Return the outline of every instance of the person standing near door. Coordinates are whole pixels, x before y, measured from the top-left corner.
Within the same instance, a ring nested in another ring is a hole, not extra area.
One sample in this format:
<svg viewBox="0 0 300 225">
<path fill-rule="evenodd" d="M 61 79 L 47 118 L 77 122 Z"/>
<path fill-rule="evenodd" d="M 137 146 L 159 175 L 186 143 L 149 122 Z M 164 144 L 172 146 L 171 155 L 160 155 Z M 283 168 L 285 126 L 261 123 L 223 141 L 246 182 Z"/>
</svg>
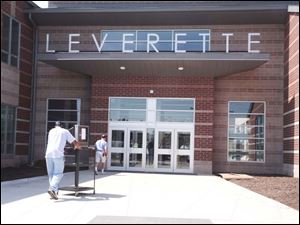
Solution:
<svg viewBox="0 0 300 225">
<path fill-rule="evenodd" d="M 96 154 L 95 161 L 96 159 L 95 170 L 95 174 L 98 175 L 98 166 L 100 166 L 102 174 L 103 172 L 104 174 L 104 170 L 107 157 L 108 153 L 107 139 L 107 135 L 103 134 L 105 135 L 102 135 L 100 140 L 97 140 L 95 144 Z"/>
</svg>

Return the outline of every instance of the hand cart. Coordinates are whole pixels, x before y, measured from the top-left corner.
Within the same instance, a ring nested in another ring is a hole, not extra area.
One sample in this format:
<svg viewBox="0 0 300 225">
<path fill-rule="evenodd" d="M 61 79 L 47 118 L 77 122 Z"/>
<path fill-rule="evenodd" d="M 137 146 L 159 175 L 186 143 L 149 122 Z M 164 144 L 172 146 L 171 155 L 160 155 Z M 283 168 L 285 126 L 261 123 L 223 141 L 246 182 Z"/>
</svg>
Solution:
<svg viewBox="0 0 300 225">
<path fill-rule="evenodd" d="M 73 191 L 75 194 L 75 196 L 78 196 L 78 193 L 84 191 L 93 190 L 93 194 L 95 194 L 95 173 L 93 173 L 93 187 L 87 187 L 79 186 L 79 178 L 80 168 L 85 167 L 89 167 L 89 164 L 84 160 L 82 159 L 86 159 L 89 160 L 89 152 L 90 152 L 88 148 L 83 148 L 80 150 L 73 150 L 74 154 L 75 155 L 65 155 L 66 162 L 65 165 L 68 166 L 74 166 L 75 168 L 75 175 L 74 186 L 64 187 L 60 187 L 59 190 Z M 93 166 L 94 169 L 95 165 L 95 163 Z M 75 160 L 74 161 L 74 162 L 71 161 Z M 94 171 L 94 170 L 95 169 L 91 170 Z"/>
</svg>

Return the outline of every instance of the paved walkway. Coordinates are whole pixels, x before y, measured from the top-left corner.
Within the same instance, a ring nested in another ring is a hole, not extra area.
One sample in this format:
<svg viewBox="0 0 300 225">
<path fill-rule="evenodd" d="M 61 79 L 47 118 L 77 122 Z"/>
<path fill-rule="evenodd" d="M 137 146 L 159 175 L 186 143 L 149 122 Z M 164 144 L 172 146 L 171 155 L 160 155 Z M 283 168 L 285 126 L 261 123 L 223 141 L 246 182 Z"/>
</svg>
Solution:
<svg viewBox="0 0 300 225">
<path fill-rule="evenodd" d="M 6 223 L 41 223 L 100 223 L 104 224 L 111 223 L 163 223 L 167 224 L 192 223 L 196 224 L 225 223 L 274 223 L 283 224 L 292 223 L 299 224 L 299 211 L 227 181 L 219 177 L 213 176 L 180 175 L 164 174 L 113 172 L 108 172 L 103 175 L 96 176 L 96 194 L 92 195 L 92 191 L 85 191 L 75 197 L 73 192 L 60 191 L 58 201 L 50 200 L 47 192 L 48 186 L 48 180 L 47 176 L 5 182 L 1 182 L 1 224 Z M 93 187 L 93 176 L 91 171 L 80 171 L 80 186 Z M 65 173 L 61 186 L 69 186 L 74 185 L 74 173 Z"/>
</svg>

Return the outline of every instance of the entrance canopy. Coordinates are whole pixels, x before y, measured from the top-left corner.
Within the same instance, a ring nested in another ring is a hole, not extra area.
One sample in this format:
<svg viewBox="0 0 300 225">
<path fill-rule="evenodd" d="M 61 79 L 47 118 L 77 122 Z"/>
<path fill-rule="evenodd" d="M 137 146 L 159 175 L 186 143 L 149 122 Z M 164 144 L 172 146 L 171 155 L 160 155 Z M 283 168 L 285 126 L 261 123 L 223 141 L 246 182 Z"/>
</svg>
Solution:
<svg viewBox="0 0 300 225">
<path fill-rule="evenodd" d="M 72 54 L 68 53 L 40 54 L 38 56 L 38 60 L 62 69 L 82 74 L 93 75 L 117 75 L 121 74 L 134 75 L 182 75 L 205 76 L 215 77 L 238 73 L 254 69 L 267 62 L 270 58 L 269 54 L 239 52 L 228 53 L 208 52 L 206 53 L 84 53 Z"/>
</svg>

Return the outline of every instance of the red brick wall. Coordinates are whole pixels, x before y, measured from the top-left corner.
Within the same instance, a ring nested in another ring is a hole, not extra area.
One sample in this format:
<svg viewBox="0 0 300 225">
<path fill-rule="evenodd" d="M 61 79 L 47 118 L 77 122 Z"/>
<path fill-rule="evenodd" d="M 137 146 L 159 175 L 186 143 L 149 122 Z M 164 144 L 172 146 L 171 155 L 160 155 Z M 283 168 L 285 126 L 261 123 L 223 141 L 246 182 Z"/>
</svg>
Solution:
<svg viewBox="0 0 300 225">
<path fill-rule="evenodd" d="M 249 32 L 253 32 L 260 33 L 260 44 L 255 47 L 261 51 L 261 53 L 266 53 L 270 54 L 270 60 L 266 63 L 253 70 L 218 78 L 215 79 L 214 103 L 214 129 L 213 134 L 214 138 L 213 143 L 213 172 L 231 172 L 244 173 L 267 174 L 278 174 L 282 173 L 282 164 L 283 160 L 282 153 L 283 143 L 282 145 L 283 129 L 282 131 L 283 121 L 282 115 L 283 109 L 283 99 L 284 47 L 284 37 L 285 25 L 249 25 L 247 26 L 224 26 L 220 28 L 224 32 L 238 33 L 233 41 L 235 44 L 234 48 L 238 49 L 241 44 Z M 265 124 L 266 128 L 265 139 L 265 162 L 261 163 L 257 162 L 231 162 L 227 161 L 228 125 L 228 101 L 262 101 L 266 103 L 266 117 Z M 216 42 L 221 42 L 216 35 Z"/>
<path fill-rule="evenodd" d="M 31 98 L 31 90 L 32 68 L 33 44 L 33 31 L 32 26 L 28 18 L 28 15 L 24 13 L 24 10 L 30 8 L 29 4 L 25 1 L 1 1 L 1 13 L 5 12 L 6 14 L 10 15 L 20 22 L 21 26 L 20 45 L 20 54 L 19 69 L 20 73 L 19 92 L 19 104 L 17 110 L 16 135 L 16 146 L 15 151 L 16 155 L 27 155 L 29 146 L 29 137 Z"/>
<path fill-rule="evenodd" d="M 179 98 L 195 98 L 196 102 L 196 112 L 195 137 L 195 160 L 207 161 L 211 161 L 212 157 L 212 148 L 213 132 L 212 128 L 213 124 L 213 95 L 214 83 L 213 78 L 189 77 L 171 76 L 148 76 L 144 75 L 136 76 L 106 76 L 104 75 L 100 77 L 94 76 L 92 83 L 91 117 L 91 124 L 90 128 L 91 136 L 91 143 L 95 142 L 100 133 L 107 133 L 108 125 L 108 100 L 110 96 L 121 97 L 156 97 Z M 150 89 L 154 90 L 154 94 L 149 94 Z"/>
<path fill-rule="evenodd" d="M 284 156 L 283 161 L 286 164 L 295 165 L 299 165 L 299 13 L 290 13 L 288 19 L 286 26 L 285 43 L 284 84 L 284 121 L 283 152 Z"/>
</svg>

